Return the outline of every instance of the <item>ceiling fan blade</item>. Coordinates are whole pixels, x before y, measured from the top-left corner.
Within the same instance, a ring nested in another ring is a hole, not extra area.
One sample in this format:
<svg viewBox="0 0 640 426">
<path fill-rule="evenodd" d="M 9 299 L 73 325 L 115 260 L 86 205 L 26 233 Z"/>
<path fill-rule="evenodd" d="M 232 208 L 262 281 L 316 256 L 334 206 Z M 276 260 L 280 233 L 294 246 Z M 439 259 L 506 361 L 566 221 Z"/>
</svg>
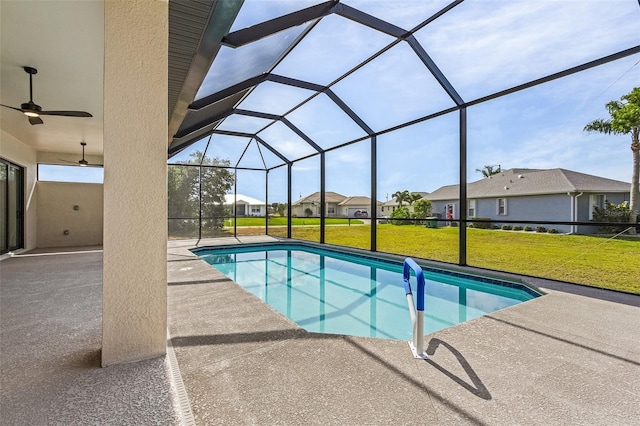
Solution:
<svg viewBox="0 0 640 426">
<path fill-rule="evenodd" d="M 39 117 L 28 117 L 29 121 L 31 124 L 32 125 L 43 124 L 43 120 Z"/>
<path fill-rule="evenodd" d="M 17 111 L 22 112 L 22 110 L 18 108 L 2 104 L 0 104 L 0 106 L 6 107 Z"/>
<path fill-rule="evenodd" d="M 76 165 L 76 166 L 81 165 L 80 161 L 71 161 L 62 159 L 58 159 L 58 161 L 65 163 Z M 85 166 L 92 167 L 104 167 L 104 165 L 103 164 L 87 163 L 86 162 Z"/>
<path fill-rule="evenodd" d="M 87 112 L 81 111 L 40 111 L 39 114 L 42 115 L 63 116 L 74 117 L 93 117 L 93 115 Z"/>
</svg>

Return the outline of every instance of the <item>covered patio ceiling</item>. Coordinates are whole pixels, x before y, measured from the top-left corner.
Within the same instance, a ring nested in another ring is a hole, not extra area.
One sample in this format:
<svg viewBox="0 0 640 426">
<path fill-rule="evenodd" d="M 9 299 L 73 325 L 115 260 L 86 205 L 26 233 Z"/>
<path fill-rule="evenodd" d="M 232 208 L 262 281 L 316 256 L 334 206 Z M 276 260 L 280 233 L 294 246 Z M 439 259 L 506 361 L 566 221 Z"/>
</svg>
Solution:
<svg viewBox="0 0 640 426">
<path fill-rule="evenodd" d="M 267 170 L 364 140 L 410 125 L 454 112 L 639 53 L 638 37 L 623 29 L 611 27 L 613 21 L 603 16 L 601 27 L 588 34 L 580 26 L 572 25 L 576 17 L 566 13 L 555 13 L 559 2 L 545 2 L 537 6 L 536 14 L 549 14 L 545 24 L 529 23 L 525 13 L 513 15 L 516 30 L 500 29 L 501 40 L 495 39 L 490 43 L 480 36 L 499 24 L 491 19 L 491 4 L 469 0 L 418 2 L 316 1 L 277 1 L 263 2 L 246 0 L 235 18 L 233 13 L 218 14 L 218 28 L 231 28 L 209 47 L 211 65 L 168 145 L 170 162 L 179 161 L 186 153 L 201 152 L 203 161 L 216 148 L 231 158 L 231 165 L 239 168 L 250 153 L 254 153 L 253 166 Z M 559 44 L 563 55 L 554 59 L 554 69 L 535 67 L 538 56 Z M 613 50 L 608 43 L 592 43 L 593 34 L 618 34 L 626 48 Z M 516 41 L 521 34 L 538 34 L 536 46 L 524 46 Z M 562 38 L 545 37 L 545 27 L 563 27 Z M 638 5 L 630 1 L 615 3 L 636 14 Z M 487 63 L 473 63 L 479 51 Z M 215 135 L 211 149 L 207 142 L 210 135 Z M 504 79 L 498 77 L 510 73 L 516 77 Z"/>
</svg>

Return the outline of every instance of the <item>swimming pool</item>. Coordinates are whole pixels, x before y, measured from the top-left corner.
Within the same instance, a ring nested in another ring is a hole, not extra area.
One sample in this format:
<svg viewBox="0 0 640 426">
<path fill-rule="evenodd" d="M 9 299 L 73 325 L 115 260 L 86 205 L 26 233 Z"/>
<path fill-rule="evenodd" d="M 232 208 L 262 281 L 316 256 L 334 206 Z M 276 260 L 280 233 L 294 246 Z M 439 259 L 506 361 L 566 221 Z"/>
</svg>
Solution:
<svg viewBox="0 0 640 426">
<path fill-rule="evenodd" d="M 404 340 L 412 338 L 412 327 L 403 284 L 402 262 L 301 244 L 276 243 L 266 244 L 193 249 L 194 253 L 244 288 L 310 332 L 329 333 Z M 425 291 L 424 334 L 430 333 L 541 296 L 538 292 L 522 284 L 472 276 L 456 272 L 439 270 L 422 266 L 426 283 Z M 415 277 L 411 278 L 415 292 Z"/>
</svg>

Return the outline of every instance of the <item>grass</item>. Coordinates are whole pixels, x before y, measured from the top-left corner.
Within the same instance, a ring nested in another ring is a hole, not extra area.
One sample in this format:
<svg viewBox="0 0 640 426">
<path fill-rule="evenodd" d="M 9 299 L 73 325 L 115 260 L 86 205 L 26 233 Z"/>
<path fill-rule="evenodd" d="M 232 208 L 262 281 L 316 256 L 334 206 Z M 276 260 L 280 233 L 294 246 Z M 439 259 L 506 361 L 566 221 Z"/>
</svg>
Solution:
<svg viewBox="0 0 640 426">
<path fill-rule="evenodd" d="M 260 217 L 242 217 L 237 219 L 237 226 L 265 226 L 265 219 Z M 330 225 L 364 224 L 361 220 L 356 219 L 338 218 L 326 218 L 326 224 Z M 320 218 L 292 218 L 292 226 L 316 225 L 314 226 L 320 225 Z M 287 217 L 269 217 L 269 226 L 287 226 Z M 226 226 L 233 226 L 233 219 L 230 219 L 224 222 Z"/>
<path fill-rule="evenodd" d="M 633 293 L 640 294 L 640 239 L 621 239 L 611 240 L 596 236 L 566 235 L 554 235 L 495 230 L 467 229 L 467 263 L 473 266 L 571 282 Z M 379 251 L 418 257 L 453 263 L 458 263 L 458 228 L 450 227 L 431 229 L 418 226 L 397 226 L 389 225 L 378 225 L 377 246 Z M 325 242 L 333 244 L 368 249 L 370 245 L 370 226 L 351 227 L 327 227 L 325 231 Z M 320 231 L 316 228 L 296 228 L 293 238 L 318 241 Z"/>
</svg>

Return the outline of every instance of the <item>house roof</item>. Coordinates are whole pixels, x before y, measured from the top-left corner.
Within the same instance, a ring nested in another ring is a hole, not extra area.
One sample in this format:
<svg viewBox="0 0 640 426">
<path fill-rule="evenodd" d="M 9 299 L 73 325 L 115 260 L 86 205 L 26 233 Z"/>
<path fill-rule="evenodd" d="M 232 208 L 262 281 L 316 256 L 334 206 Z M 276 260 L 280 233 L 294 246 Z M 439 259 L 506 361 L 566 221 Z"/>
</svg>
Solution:
<svg viewBox="0 0 640 426">
<path fill-rule="evenodd" d="M 578 172 L 559 168 L 555 169 L 510 169 L 489 177 L 468 184 L 467 193 L 467 198 L 490 198 L 512 196 L 519 196 L 582 192 L 593 192 L 622 193 L 630 191 L 630 184 L 628 183 Z M 429 199 L 433 201 L 442 200 L 451 200 L 459 198 L 459 185 L 448 185 L 440 188 L 430 194 Z"/>
<path fill-rule="evenodd" d="M 347 198 L 338 204 L 341 206 L 351 206 L 349 205 L 358 206 L 369 206 L 371 202 L 371 201 L 370 197 L 362 196 L 353 196 L 351 197 L 347 197 Z M 383 203 L 377 202 L 378 206 L 379 205 Z"/>
<path fill-rule="evenodd" d="M 344 196 L 335 192 L 325 191 L 325 203 L 340 203 L 348 197 Z M 297 205 L 305 203 L 320 203 L 320 192 L 316 192 L 294 202 L 292 205 Z"/>
<path fill-rule="evenodd" d="M 266 203 L 257 199 L 241 194 L 237 194 L 237 201 L 245 203 L 251 205 L 265 205 Z M 235 204 L 236 196 L 233 194 L 225 194 L 225 205 Z"/>
</svg>

